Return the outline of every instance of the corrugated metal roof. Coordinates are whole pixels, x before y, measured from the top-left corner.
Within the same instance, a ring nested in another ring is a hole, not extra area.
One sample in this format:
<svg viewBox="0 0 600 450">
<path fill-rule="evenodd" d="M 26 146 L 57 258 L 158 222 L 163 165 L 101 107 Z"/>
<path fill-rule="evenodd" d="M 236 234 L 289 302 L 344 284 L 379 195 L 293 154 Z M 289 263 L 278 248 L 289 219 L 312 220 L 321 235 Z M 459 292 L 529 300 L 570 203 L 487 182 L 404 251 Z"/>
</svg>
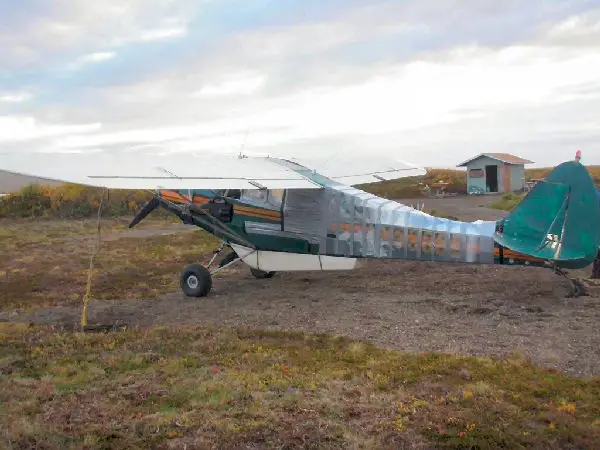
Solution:
<svg viewBox="0 0 600 450">
<path fill-rule="evenodd" d="M 508 153 L 482 153 L 462 163 L 457 166 L 458 167 L 464 166 L 477 159 L 483 157 L 488 157 L 505 163 L 518 165 L 523 164 L 531 164 L 534 162 Z"/>
</svg>

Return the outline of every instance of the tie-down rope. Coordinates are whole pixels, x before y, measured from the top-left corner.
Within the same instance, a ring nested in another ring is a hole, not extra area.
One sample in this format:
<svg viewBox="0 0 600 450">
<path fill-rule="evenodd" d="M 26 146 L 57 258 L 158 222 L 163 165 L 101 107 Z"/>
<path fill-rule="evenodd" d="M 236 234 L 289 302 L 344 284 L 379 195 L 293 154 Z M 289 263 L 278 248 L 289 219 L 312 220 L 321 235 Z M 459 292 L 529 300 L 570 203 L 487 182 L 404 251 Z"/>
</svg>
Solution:
<svg viewBox="0 0 600 450">
<path fill-rule="evenodd" d="M 107 201 L 109 191 L 107 187 L 102 192 L 97 214 L 97 235 L 96 244 L 90 256 L 86 288 L 83 298 L 83 305 L 80 324 L 82 328 L 87 326 L 88 323 L 87 318 L 87 310 L 90 297 L 91 299 L 92 287 L 92 283 L 94 264 L 94 260 L 100 250 L 101 240 L 101 218 L 104 201 L 104 194 L 107 193 Z"/>
</svg>

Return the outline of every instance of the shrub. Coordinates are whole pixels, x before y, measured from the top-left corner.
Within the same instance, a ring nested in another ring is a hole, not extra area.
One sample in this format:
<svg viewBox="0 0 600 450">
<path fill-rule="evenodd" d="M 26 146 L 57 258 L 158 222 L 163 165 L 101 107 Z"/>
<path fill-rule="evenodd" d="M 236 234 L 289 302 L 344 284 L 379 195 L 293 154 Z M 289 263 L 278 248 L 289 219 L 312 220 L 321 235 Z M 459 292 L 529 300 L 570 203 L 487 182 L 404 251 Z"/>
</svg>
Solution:
<svg viewBox="0 0 600 450">
<path fill-rule="evenodd" d="M 438 169 L 428 168 L 425 175 L 420 177 L 409 177 L 378 183 L 366 184 L 358 187 L 363 190 L 382 197 L 393 199 L 418 198 L 428 195 L 428 188 L 436 183 L 441 182 L 447 183 L 444 191 L 449 193 L 466 194 L 467 189 L 466 176 L 466 172 L 452 169 Z"/>
<path fill-rule="evenodd" d="M 110 190 L 107 196 L 103 189 L 73 184 L 66 184 L 55 187 L 33 184 L 23 188 L 16 193 L 0 198 L 0 217 L 50 217 L 73 218 L 86 218 L 96 215 L 103 195 L 104 199 L 103 216 L 113 217 L 136 214 L 143 205 L 152 197 L 151 193 L 140 191 L 118 190 Z"/>
</svg>

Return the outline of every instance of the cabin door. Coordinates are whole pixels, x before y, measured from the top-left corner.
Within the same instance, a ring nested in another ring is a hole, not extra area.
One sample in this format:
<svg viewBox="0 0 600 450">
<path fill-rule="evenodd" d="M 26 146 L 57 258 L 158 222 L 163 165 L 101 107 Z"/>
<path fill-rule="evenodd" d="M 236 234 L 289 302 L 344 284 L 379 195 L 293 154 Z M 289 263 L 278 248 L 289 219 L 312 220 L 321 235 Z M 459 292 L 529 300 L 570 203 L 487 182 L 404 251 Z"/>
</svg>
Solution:
<svg viewBox="0 0 600 450">
<path fill-rule="evenodd" d="M 486 165 L 485 167 L 486 183 L 487 191 L 493 193 L 498 192 L 498 166 L 494 165 Z"/>
</svg>

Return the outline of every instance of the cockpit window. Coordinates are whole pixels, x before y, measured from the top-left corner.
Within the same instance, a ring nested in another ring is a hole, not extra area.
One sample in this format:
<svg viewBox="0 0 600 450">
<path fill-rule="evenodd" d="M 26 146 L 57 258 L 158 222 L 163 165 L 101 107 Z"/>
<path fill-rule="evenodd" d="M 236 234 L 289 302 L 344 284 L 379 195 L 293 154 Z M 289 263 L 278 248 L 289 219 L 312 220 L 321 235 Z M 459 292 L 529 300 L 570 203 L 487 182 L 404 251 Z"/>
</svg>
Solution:
<svg viewBox="0 0 600 450">
<path fill-rule="evenodd" d="M 211 192 L 216 196 L 221 196 L 229 198 L 238 199 L 239 199 L 241 194 L 241 190 L 237 189 L 216 189 Z"/>
<path fill-rule="evenodd" d="M 280 209 L 283 200 L 284 190 L 282 189 L 268 190 L 251 189 L 247 190 L 242 190 L 240 201 L 246 203 L 270 209 Z"/>
<path fill-rule="evenodd" d="M 275 189 L 268 191 L 269 195 L 268 199 L 269 203 L 278 208 L 280 208 L 283 202 L 283 199 L 285 190 L 283 189 Z"/>
</svg>

